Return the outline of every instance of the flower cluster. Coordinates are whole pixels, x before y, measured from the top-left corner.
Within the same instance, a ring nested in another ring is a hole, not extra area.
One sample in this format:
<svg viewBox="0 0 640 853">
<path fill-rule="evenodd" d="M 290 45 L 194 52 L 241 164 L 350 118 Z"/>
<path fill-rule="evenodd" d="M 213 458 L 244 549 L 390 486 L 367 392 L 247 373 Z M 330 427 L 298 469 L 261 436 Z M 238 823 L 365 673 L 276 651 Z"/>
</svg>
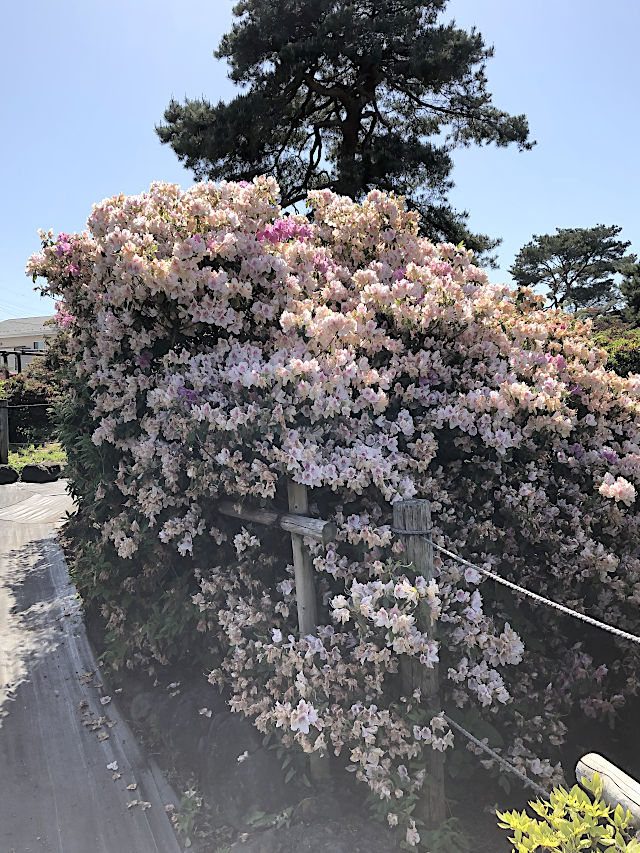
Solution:
<svg viewBox="0 0 640 853">
<path fill-rule="evenodd" d="M 628 506 L 634 505 L 637 495 L 636 490 L 632 483 L 619 475 L 616 479 L 611 473 L 607 472 L 604 476 L 603 481 L 599 488 L 599 493 L 616 501 L 621 501 Z"/>
<path fill-rule="evenodd" d="M 67 312 L 63 303 L 61 302 L 55 302 L 56 313 L 54 318 L 57 325 L 63 329 L 67 329 L 73 322 L 74 324 L 76 318 Z"/>
<path fill-rule="evenodd" d="M 309 217 L 283 215 L 274 179 L 261 177 L 250 183 L 198 184 L 187 191 L 160 182 L 138 196 L 115 196 L 95 206 L 83 234 L 42 234 L 42 251 L 30 258 L 27 270 L 64 304 L 60 322 L 71 332 L 70 349 L 84 397 L 81 418 L 98 455 L 83 509 L 124 564 L 122 590 L 164 588 L 155 550 L 173 548 L 183 579 L 171 594 L 193 596 L 201 633 L 216 636 L 224 657 L 211 678 L 230 687 L 232 707 L 306 750 L 348 751 L 350 766 L 389 807 L 390 822 L 397 819 L 403 798 L 423 783 L 419 763 L 423 748 L 446 748 L 452 739 L 433 715 L 412 720 L 419 707 L 415 697 L 398 698 L 396 673 L 403 655 L 430 668 L 439 660 L 446 702 L 501 722 L 511 758 L 547 784 L 557 773 L 543 746 L 563 741 L 562 719 L 577 693 L 585 714 L 610 714 L 637 689 L 638 660 L 627 648 L 604 672 L 598 644 L 575 647 L 558 615 L 483 596 L 480 574 L 437 556 L 435 581 L 428 581 L 402 563 L 402 547 L 390 528 L 392 504 L 417 496 L 431 500 L 435 542 L 548 596 L 637 633 L 640 628 L 640 515 L 635 492 L 640 481 L 640 375 L 624 379 L 606 370 L 605 353 L 590 346 L 588 326 L 560 311 L 543 310 L 535 293 L 491 284 L 466 250 L 449 244 L 435 246 L 419 235 L 417 217 L 395 197 L 372 191 L 361 205 L 325 190 L 309 193 Z M 258 527 L 244 530 L 215 512 L 221 498 L 286 508 L 286 480 L 309 486 L 316 513 L 337 522 L 336 542 L 310 546 L 323 605 L 318 637 L 297 638 L 293 586 L 281 540 L 263 538 Z M 128 641 L 122 608 L 107 599 L 102 608 L 137 654 L 143 654 L 144 630 Z M 546 644 L 527 651 L 513 624 Z M 419 830 L 403 818 L 403 829 L 413 844 Z M 100 573 L 100 595 L 106 595 L 109 573 Z"/>
</svg>

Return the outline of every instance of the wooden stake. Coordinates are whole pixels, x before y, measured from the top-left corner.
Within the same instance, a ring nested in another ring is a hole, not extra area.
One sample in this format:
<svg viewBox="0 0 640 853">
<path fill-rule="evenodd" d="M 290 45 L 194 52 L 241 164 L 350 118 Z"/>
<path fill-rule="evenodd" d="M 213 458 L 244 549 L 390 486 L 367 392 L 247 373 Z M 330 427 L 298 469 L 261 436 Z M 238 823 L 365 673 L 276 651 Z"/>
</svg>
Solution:
<svg viewBox="0 0 640 853">
<path fill-rule="evenodd" d="M 316 633 L 317 623 L 317 605 L 313 566 L 310 551 L 305 547 L 302 535 L 292 532 L 291 536 L 295 577 L 299 633 L 303 636 Z M 288 480 L 288 491 L 289 509 L 291 513 L 304 516 L 308 513 L 308 506 L 307 487 Z"/>
<path fill-rule="evenodd" d="M 433 548 L 425 535 L 413 534 L 408 531 L 431 531 L 430 503 L 426 500 L 412 500 L 394 503 L 393 508 L 393 524 L 395 528 L 409 532 L 399 534 L 406 558 L 425 579 L 428 583 L 433 577 Z M 443 753 L 431 749 L 427 746 L 425 750 L 427 772 L 430 778 L 426 782 L 416 809 L 418 816 L 431 828 L 437 828 L 445 819 L 444 764 Z M 420 690 L 423 704 L 438 711 L 440 707 L 437 664 L 432 668 L 425 667 L 416 659 L 403 656 L 401 660 L 401 676 L 403 693 L 410 697 L 416 689 Z M 421 632 L 432 633 L 433 629 L 428 616 L 420 606 L 417 615 L 417 627 Z"/>
<path fill-rule="evenodd" d="M 317 628 L 317 599 L 312 558 L 308 549 L 304 544 L 303 537 L 300 533 L 291 532 L 298 616 L 299 636 L 315 635 Z M 308 510 L 307 486 L 288 481 L 288 498 L 290 513 L 305 517 Z M 331 777 L 328 756 L 315 752 L 309 755 L 309 768 L 311 777 L 316 784 L 326 785 Z"/>
<path fill-rule="evenodd" d="M 0 400 L 0 464 L 8 464 L 9 438 L 8 407 L 8 401 L 6 400 Z"/>
</svg>

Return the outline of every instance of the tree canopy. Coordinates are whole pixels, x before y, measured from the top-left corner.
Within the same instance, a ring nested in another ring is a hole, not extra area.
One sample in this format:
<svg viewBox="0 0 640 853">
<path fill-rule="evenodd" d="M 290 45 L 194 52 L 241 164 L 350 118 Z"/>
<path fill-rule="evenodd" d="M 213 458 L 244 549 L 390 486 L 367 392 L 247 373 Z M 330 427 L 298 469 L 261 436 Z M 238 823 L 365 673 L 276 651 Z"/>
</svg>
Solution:
<svg viewBox="0 0 640 853">
<path fill-rule="evenodd" d="M 358 200 L 373 188 L 406 196 L 409 206 L 420 212 L 423 233 L 435 240 L 465 241 L 468 247 L 481 251 L 498 244 L 485 236 L 468 233 L 465 215 L 453 210 L 446 197 L 453 184 L 451 151 L 457 146 L 515 143 L 520 149 L 532 148 L 526 116 L 513 116 L 495 107 L 486 86 L 485 61 L 494 54 L 474 27 L 470 32 L 439 20 L 447 0 L 243 0 L 233 8 L 237 20 L 222 40 L 214 56 L 228 60 L 231 79 L 247 90 L 228 103 L 213 105 L 203 98 L 170 103 L 156 133 L 200 179 L 250 180 L 261 173 L 275 175 L 281 190 L 283 207 L 305 200 L 308 190 L 327 188 Z"/>
<path fill-rule="evenodd" d="M 606 311 L 617 306 L 621 300 L 620 277 L 631 275 L 636 259 L 634 255 L 625 253 L 631 242 L 617 239 L 622 229 L 618 226 L 597 225 L 591 228 L 575 228 L 557 229 L 555 234 L 536 235 L 520 250 L 510 270 L 511 275 L 520 286 L 544 287 L 551 306 L 556 308 L 561 307 L 576 311 L 587 307 Z"/>
</svg>

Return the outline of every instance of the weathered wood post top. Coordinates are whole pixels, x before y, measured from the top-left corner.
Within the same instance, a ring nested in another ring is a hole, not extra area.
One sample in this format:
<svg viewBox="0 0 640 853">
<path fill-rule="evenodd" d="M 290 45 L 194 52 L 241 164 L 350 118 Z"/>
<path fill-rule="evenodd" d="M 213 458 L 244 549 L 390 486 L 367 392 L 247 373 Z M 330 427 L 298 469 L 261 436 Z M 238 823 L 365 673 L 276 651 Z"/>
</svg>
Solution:
<svg viewBox="0 0 640 853">
<path fill-rule="evenodd" d="M 624 809 L 630 811 L 633 816 L 633 823 L 636 828 L 640 827 L 640 783 L 602 756 L 595 753 L 589 753 L 579 760 L 576 766 L 575 773 L 578 783 L 582 784 L 583 777 L 591 781 L 596 771 L 599 775 L 603 784 L 602 798 L 607 805 L 614 809 L 619 804 Z"/>
</svg>

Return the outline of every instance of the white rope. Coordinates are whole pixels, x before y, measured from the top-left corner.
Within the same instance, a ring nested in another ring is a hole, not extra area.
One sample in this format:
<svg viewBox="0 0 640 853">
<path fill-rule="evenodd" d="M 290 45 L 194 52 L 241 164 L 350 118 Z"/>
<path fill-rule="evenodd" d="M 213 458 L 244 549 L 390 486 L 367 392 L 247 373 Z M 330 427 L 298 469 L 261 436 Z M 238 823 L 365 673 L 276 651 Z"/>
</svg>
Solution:
<svg viewBox="0 0 640 853">
<path fill-rule="evenodd" d="M 502 768 L 516 776 L 527 786 L 531 788 L 540 796 L 547 798 L 548 794 L 546 790 L 536 783 L 497 753 L 445 714 L 443 716 L 447 723 L 462 734 L 469 740 L 499 763 Z"/>
<path fill-rule="evenodd" d="M 521 587 L 490 571 L 476 565 L 435 543 L 430 539 L 424 538 L 437 550 L 449 557 L 475 570 L 502 585 L 522 595 L 531 599 L 537 603 L 546 605 L 560 612 L 578 619 L 612 634 L 640 645 L 640 638 L 621 629 L 606 624 L 584 614 L 579 613 L 569 608 Z"/>
<path fill-rule="evenodd" d="M 617 636 L 640 645 L 640 638 L 621 629 L 606 624 L 528 590 L 510 581 L 459 556 L 453 552 L 437 544 L 430 538 L 423 535 L 426 531 L 411 531 L 392 528 L 393 532 L 407 535 L 418 534 L 438 551 L 447 556 L 504 586 L 534 601 L 539 604 L 543 604 L 572 617 Z M 532 789 L 540 796 L 547 798 L 548 794 L 544 788 L 535 782 L 492 749 L 453 720 L 448 715 L 443 714 L 444 718 L 451 727 L 456 730 L 497 762 L 503 769 L 519 778 L 523 784 Z"/>
</svg>

